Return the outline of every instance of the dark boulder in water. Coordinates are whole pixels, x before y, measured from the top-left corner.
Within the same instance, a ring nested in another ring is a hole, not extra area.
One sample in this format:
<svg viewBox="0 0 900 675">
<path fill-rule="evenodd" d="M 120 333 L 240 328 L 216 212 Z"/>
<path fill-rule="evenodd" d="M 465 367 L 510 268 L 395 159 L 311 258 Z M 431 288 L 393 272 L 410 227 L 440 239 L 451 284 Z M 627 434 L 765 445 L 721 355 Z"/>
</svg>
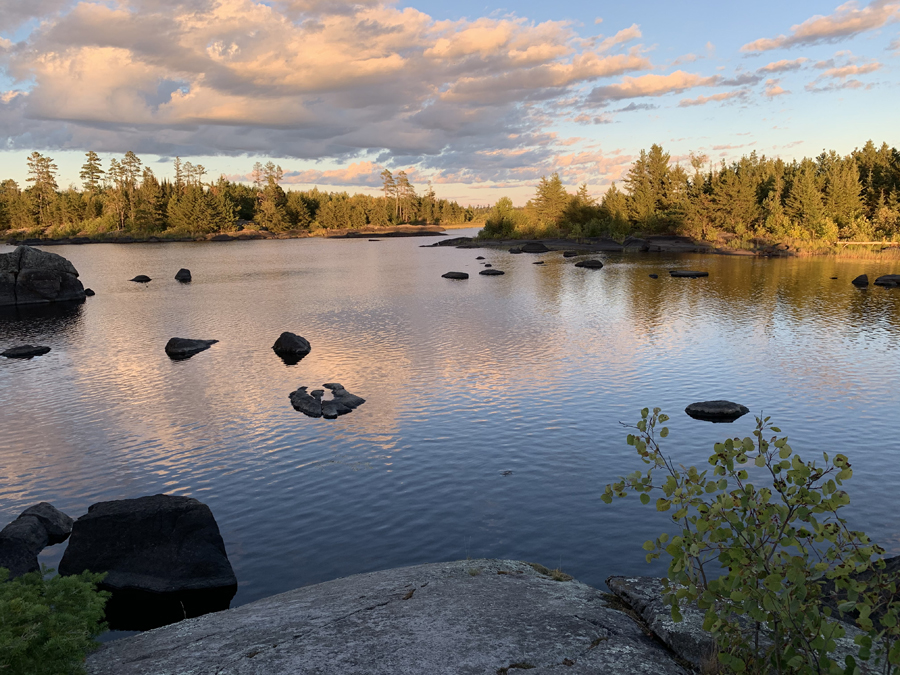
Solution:
<svg viewBox="0 0 900 675">
<path fill-rule="evenodd" d="M 72 263 L 60 255 L 21 245 L 10 253 L 0 254 L 0 306 L 38 304 L 67 301 L 83 301 L 85 297 L 84 288 Z"/>
<path fill-rule="evenodd" d="M 650 273 L 649 278 L 654 279 L 658 279 L 658 274 L 651 274 Z"/>
<path fill-rule="evenodd" d="M 86 297 L 91 297 L 95 295 L 95 293 L 92 289 L 88 288 L 84 291 Z"/>
<path fill-rule="evenodd" d="M 189 339 L 174 337 L 168 341 L 165 347 L 165 351 L 169 357 L 175 360 L 185 359 L 207 349 L 219 340 L 209 340 Z"/>
<path fill-rule="evenodd" d="M 152 280 L 149 276 L 145 275 L 138 275 L 133 278 L 129 281 L 140 283 L 147 283 Z"/>
<path fill-rule="evenodd" d="M 45 501 L 27 509 L 17 518 L 0 531 L 0 566 L 9 570 L 11 579 L 30 572 L 35 572 L 40 570 L 37 557 L 46 546 L 61 543 L 68 537 L 72 529 L 72 519 Z"/>
<path fill-rule="evenodd" d="M 192 276 L 190 271 L 186 268 L 182 268 L 175 274 L 175 280 L 185 283 L 192 281 Z"/>
<path fill-rule="evenodd" d="M 600 269 L 603 267 L 603 263 L 599 260 L 593 259 L 589 259 L 575 263 L 575 267 L 578 267 L 592 269 Z"/>
<path fill-rule="evenodd" d="M 496 269 L 490 268 L 492 269 L 486 269 L 479 272 L 480 275 L 487 276 L 497 276 L 504 275 L 504 272 Z"/>
<path fill-rule="evenodd" d="M 521 246 L 521 251 L 524 253 L 544 253 L 550 250 L 547 246 L 540 242 L 527 242 Z"/>
<path fill-rule="evenodd" d="M 99 588 L 113 593 L 106 608 L 106 617 L 112 629 L 145 630 L 228 608 L 237 588 L 237 580 L 230 563 L 216 522 L 208 506 L 193 498 L 160 494 L 139 498 L 96 503 L 89 507 L 88 513 L 75 521 L 68 547 L 59 565 L 59 574 L 74 575 L 86 571 L 108 573 Z"/>
<path fill-rule="evenodd" d="M 12 358 L 29 359 L 35 356 L 39 356 L 47 353 L 51 351 L 51 348 L 46 346 L 21 345 L 6 350 L 0 353 L 0 356 L 8 358 Z"/>
<path fill-rule="evenodd" d="M 287 365 L 294 365 L 299 362 L 302 358 L 309 354 L 311 350 L 311 346 L 308 340 L 300 336 L 290 332 L 283 332 L 276 341 L 272 348 L 282 359 Z"/>
<path fill-rule="evenodd" d="M 469 279 L 468 273 L 460 272 L 451 272 L 453 271 L 442 274 L 442 278 L 461 280 Z"/>
<path fill-rule="evenodd" d="M 670 270 L 670 276 L 674 278 L 697 278 L 708 277 L 709 273 L 704 271 L 682 270 Z"/>
<path fill-rule="evenodd" d="M 332 391 L 332 399 L 323 400 L 324 389 L 318 389 L 307 393 L 307 387 L 303 386 L 290 394 L 290 400 L 293 407 L 308 416 L 314 418 L 323 417 L 327 419 L 334 419 L 341 415 L 347 414 L 364 403 L 365 399 L 350 393 L 339 383 L 326 383 L 323 387 Z"/>
<path fill-rule="evenodd" d="M 862 274 L 857 277 L 850 282 L 855 286 L 860 287 L 867 287 L 869 284 L 868 276 L 866 274 Z"/>
<path fill-rule="evenodd" d="M 874 282 L 875 285 L 885 287 L 892 288 L 900 286 L 900 275 L 882 275 L 877 278 Z"/>
<path fill-rule="evenodd" d="M 724 400 L 716 400 L 693 403 L 685 408 L 685 412 L 692 418 L 705 421 L 729 423 L 734 421 L 749 412 L 748 408 L 739 404 Z"/>
</svg>

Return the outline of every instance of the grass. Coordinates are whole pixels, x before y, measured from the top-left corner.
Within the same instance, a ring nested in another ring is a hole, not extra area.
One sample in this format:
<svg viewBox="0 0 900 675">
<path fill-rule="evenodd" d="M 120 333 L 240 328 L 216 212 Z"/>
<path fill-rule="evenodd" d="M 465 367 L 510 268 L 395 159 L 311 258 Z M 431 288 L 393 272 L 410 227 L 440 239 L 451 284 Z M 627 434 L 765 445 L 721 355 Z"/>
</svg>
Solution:
<svg viewBox="0 0 900 675">
<path fill-rule="evenodd" d="M 558 568 L 552 570 L 544 566 L 537 563 L 527 563 L 540 574 L 548 577 L 556 581 L 562 582 L 571 581 L 573 577 L 563 572 Z"/>
</svg>

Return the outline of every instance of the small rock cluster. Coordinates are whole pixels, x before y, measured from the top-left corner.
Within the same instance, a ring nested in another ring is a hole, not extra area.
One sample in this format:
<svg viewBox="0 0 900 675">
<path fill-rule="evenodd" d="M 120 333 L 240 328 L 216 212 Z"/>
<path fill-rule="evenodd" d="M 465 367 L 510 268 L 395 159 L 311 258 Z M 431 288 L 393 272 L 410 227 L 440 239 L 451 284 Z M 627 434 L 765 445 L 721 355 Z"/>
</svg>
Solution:
<svg viewBox="0 0 900 675">
<path fill-rule="evenodd" d="M 291 403 L 295 409 L 310 417 L 316 418 L 335 419 L 339 416 L 346 414 L 365 403 L 365 399 L 350 393 L 340 383 L 325 383 L 323 387 L 332 391 L 332 399 L 323 400 L 324 389 L 317 389 L 307 393 L 307 386 L 301 386 L 289 395 Z"/>
</svg>

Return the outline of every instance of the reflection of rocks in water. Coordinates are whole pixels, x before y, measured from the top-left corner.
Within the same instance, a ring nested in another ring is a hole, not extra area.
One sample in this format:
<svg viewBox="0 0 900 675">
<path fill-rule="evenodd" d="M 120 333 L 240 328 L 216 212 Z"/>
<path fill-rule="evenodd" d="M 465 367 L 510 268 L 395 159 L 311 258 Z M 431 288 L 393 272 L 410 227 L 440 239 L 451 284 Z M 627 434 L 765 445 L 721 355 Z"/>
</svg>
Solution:
<svg viewBox="0 0 900 675">
<path fill-rule="evenodd" d="M 340 383 L 327 383 L 322 386 L 332 391 L 332 399 L 323 400 L 324 389 L 319 389 L 307 392 L 308 387 L 302 386 L 289 395 L 292 406 L 297 410 L 312 418 L 323 417 L 327 419 L 335 419 L 339 416 L 350 412 L 365 402 L 365 399 L 350 393 Z"/>
<path fill-rule="evenodd" d="M 37 305 L 22 305 L 11 307 L 0 307 L 0 335 L 11 343 L 30 343 L 49 341 L 58 342 L 61 336 L 76 329 L 81 321 L 84 308 L 84 300 L 59 302 Z"/>
<path fill-rule="evenodd" d="M 113 593 L 106 607 L 106 618 L 111 628 L 123 630 L 145 630 L 215 611 L 227 610 L 237 589 L 237 582 L 216 522 L 208 506 L 192 498 L 159 494 L 140 498 L 96 503 L 75 522 L 69 544 L 59 565 L 60 575 L 74 575 L 86 570 L 109 573 L 99 587 Z"/>
<path fill-rule="evenodd" d="M 729 423 L 733 422 L 745 414 L 749 412 L 748 408 L 739 404 L 724 400 L 717 400 L 693 403 L 685 408 L 685 412 L 691 417 L 699 420 L 722 423 Z"/>
</svg>

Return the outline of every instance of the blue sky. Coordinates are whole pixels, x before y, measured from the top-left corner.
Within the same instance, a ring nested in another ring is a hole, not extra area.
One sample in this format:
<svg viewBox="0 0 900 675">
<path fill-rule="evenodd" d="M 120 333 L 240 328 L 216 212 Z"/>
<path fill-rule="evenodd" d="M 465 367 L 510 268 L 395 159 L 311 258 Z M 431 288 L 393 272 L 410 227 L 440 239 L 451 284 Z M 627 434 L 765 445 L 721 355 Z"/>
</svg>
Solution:
<svg viewBox="0 0 900 675">
<path fill-rule="evenodd" d="M 84 151 L 94 149 L 106 160 L 132 149 L 161 177 L 169 176 L 175 154 L 235 180 L 247 175 L 255 161 L 272 159 L 286 170 L 286 187 L 369 191 L 377 188 L 381 169 L 406 170 L 419 187 L 431 179 L 438 194 L 468 203 L 491 203 L 504 194 L 523 204 L 540 176 L 557 171 L 571 190 L 584 181 L 596 196 L 621 177 L 640 150 L 658 142 L 679 162 L 694 151 L 717 163 L 753 151 L 789 159 L 833 149 L 846 154 L 869 139 L 900 146 L 894 112 L 900 104 L 900 0 L 836 4 L 832 2 L 555 3 L 405 2 L 298 0 L 124 0 L 92 3 L 73 0 L 0 1 L 0 134 L 7 150 L 0 152 L 0 175 L 25 183 L 25 156 L 35 149 L 56 159 L 60 185 L 77 184 Z"/>
</svg>

